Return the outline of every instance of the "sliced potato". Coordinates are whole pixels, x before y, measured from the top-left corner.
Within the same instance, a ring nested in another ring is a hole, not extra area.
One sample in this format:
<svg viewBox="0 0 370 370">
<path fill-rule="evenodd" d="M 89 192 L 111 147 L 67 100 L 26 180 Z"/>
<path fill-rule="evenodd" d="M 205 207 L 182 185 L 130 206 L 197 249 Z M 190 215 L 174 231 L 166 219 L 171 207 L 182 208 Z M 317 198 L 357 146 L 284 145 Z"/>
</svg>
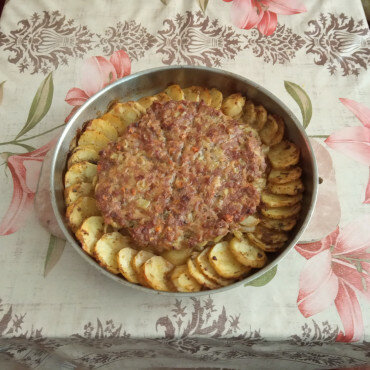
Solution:
<svg viewBox="0 0 370 370">
<path fill-rule="evenodd" d="M 138 102 L 145 110 L 149 108 L 157 99 L 158 101 L 157 97 L 153 96 L 146 96 L 148 97 L 144 97 L 138 100 Z"/>
<path fill-rule="evenodd" d="M 262 225 L 258 225 L 255 230 L 252 234 L 263 242 L 267 244 L 271 244 L 282 243 L 288 240 L 288 235 L 287 233 L 283 231 L 279 231 L 271 229 L 266 228 Z"/>
<path fill-rule="evenodd" d="M 269 183 L 268 185 L 268 189 L 271 193 L 275 194 L 288 195 L 296 195 L 302 192 L 303 192 L 304 188 L 302 181 L 299 179 L 293 181 L 288 183 L 282 184 Z"/>
<path fill-rule="evenodd" d="M 73 138 L 71 142 L 70 141 L 69 150 L 70 152 L 74 150 L 77 146 L 79 133 L 77 133 Z"/>
<path fill-rule="evenodd" d="M 168 87 L 167 87 L 164 92 L 169 96 L 171 100 L 177 100 L 175 101 L 184 100 L 185 96 L 183 91 L 179 85 L 172 85 Z"/>
<path fill-rule="evenodd" d="M 118 260 L 117 256 L 119 251 L 124 248 L 130 247 L 130 243 L 129 239 L 118 232 L 105 233 L 100 239 L 99 239 L 95 245 L 94 251 L 94 255 L 97 260 L 101 266 L 105 268 L 110 272 L 114 274 L 119 274 Z"/>
<path fill-rule="evenodd" d="M 275 135 L 272 140 L 271 140 L 269 145 L 275 145 L 281 142 L 283 138 L 285 130 L 285 125 L 283 120 L 280 116 L 274 115 L 273 116 L 278 126 L 278 129 Z"/>
<path fill-rule="evenodd" d="M 106 147 L 110 141 L 102 132 L 93 130 L 87 130 L 82 133 L 82 134 L 79 139 L 78 144 L 80 146 L 94 145 L 97 149 L 99 151 Z"/>
<path fill-rule="evenodd" d="M 260 224 L 267 228 L 282 231 L 290 231 L 296 225 L 297 219 L 295 218 L 278 219 L 274 219 L 268 218 L 261 216 L 260 220 Z"/>
<path fill-rule="evenodd" d="M 268 115 L 267 120 L 264 126 L 259 132 L 260 137 L 262 142 L 266 145 L 271 145 L 271 143 L 277 132 L 279 127 L 275 119 L 272 115 Z"/>
<path fill-rule="evenodd" d="M 282 219 L 290 218 L 298 214 L 301 208 L 301 204 L 300 203 L 296 203 L 296 204 L 290 207 L 279 207 L 273 208 L 267 207 L 265 206 L 261 207 L 261 212 L 265 217 L 279 220 Z"/>
<path fill-rule="evenodd" d="M 69 156 L 67 167 L 69 168 L 74 164 L 85 161 L 96 164 L 98 162 L 99 158 L 99 154 L 97 148 L 92 145 L 89 145 L 85 146 L 77 146 L 73 152 L 72 152 L 70 158 Z"/>
<path fill-rule="evenodd" d="M 230 242 L 230 250 L 237 261 L 243 265 L 248 266 L 254 268 L 262 268 L 267 262 L 267 257 L 264 251 L 252 244 L 246 239 L 240 240 L 234 237 Z"/>
<path fill-rule="evenodd" d="M 94 249 L 96 242 L 100 239 L 104 232 L 104 222 L 103 217 L 99 216 L 91 216 L 85 220 L 77 231 L 75 235 L 81 244 L 84 251 L 93 256 Z"/>
<path fill-rule="evenodd" d="M 183 89 L 185 100 L 191 101 L 194 102 L 199 102 L 200 92 L 200 87 L 196 86 L 193 86 Z"/>
<path fill-rule="evenodd" d="M 299 162 L 299 158 L 300 152 L 298 147 L 293 143 L 285 140 L 278 144 L 271 147 L 267 155 L 268 159 L 270 160 L 271 164 L 274 169 L 286 169 L 291 166 L 295 165 Z"/>
<path fill-rule="evenodd" d="M 293 196 L 287 195 L 281 195 L 275 194 L 265 191 L 263 191 L 261 195 L 261 201 L 269 207 L 273 208 L 276 207 L 280 207 L 291 206 L 301 201 L 302 199 L 302 194 L 292 195 Z"/>
<path fill-rule="evenodd" d="M 146 112 L 144 108 L 138 102 L 130 101 L 129 102 L 121 103 L 116 103 L 109 112 L 110 113 L 120 118 L 122 123 L 123 124 L 125 128 L 132 123 L 133 123 L 139 120 L 144 113 Z"/>
<path fill-rule="evenodd" d="M 107 121 L 115 128 L 119 136 L 122 135 L 125 130 L 125 124 L 124 126 L 120 118 L 116 116 L 111 113 L 107 113 L 102 116 L 101 117 L 102 120 Z"/>
<path fill-rule="evenodd" d="M 230 95 L 223 100 L 221 108 L 224 114 L 234 118 L 238 118 L 242 116 L 243 109 L 245 102 L 245 97 L 243 97 L 240 93 L 236 93 Z"/>
<path fill-rule="evenodd" d="M 262 129 L 264 126 L 267 120 L 267 112 L 265 108 L 261 105 L 259 105 L 254 107 L 256 116 L 255 120 L 251 123 L 250 122 L 250 126 L 258 131 Z"/>
<path fill-rule="evenodd" d="M 249 215 L 251 216 L 248 216 L 243 220 L 239 224 L 245 227 L 251 227 L 256 226 L 259 222 L 260 221 L 259 218 L 254 215 Z"/>
<path fill-rule="evenodd" d="M 211 99 L 211 106 L 216 109 L 220 109 L 222 105 L 223 98 L 223 94 L 218 90 L 214 88 L 213 87 L 210 91 Z"/>
<path fill-rule="evenodd" d="M 226 279 L 220 276 L 213 267 L 210 262 L 208 256 L 209 250 L 210 252 L 211 247 L 209 247 L 205 249 L 196 257 L 195 262 L 197 268 L 208 278 L 215 282 L 219 285 L 222 286 L 226 286 L 231 284 L 235 281 L 232 279 Z"/>
<path fill-rule="evenodd" d="M 183 250 L 168 250 L 161 254 L 161 256 L 176 266 L 184 265 L 193 252 L 192 251 L 191 249 L 185 249 Z"/>
<path fill-rule="evenodd" d="M 163 291 L 172 291 L 172 287 L 170 283 L 168 275 L 174 267 L 169 261 L 160 256 L 153 256 L 143 264 L 142 269 L 143 276 L 147 284 L 153 289 Z"/>
<path fill-rule="evenodd" d="M 212 97 L 208 89 L 203 87 L 200 87 L 199 100 L 199 101 L 203 101 L 206 105 L 211 105 L 212 99 Z"/>
<path fill-rule="evenodd" d="M 85 161 L 86 162 L 80 162 L 75 164 L 70 167 L 66 173 L 64 178 L 65 188 L 67 188 L 72 185 L 78 183 L 87 182 L 91 183 L 93 179 L 97 172 L 97 165 L 93 164 L 89 162 Z"/>
<path fill-rule="evenodd" d="M 187 265 L 181 265 L 175 267 L 171 274 L 171 280 L 173 284 L 178 292 L 196 292 L 201 290 L 201 286 L 190 274 Z"/>
<path fill-rule="evenodd" d="M 102 133 L 111 141 L 116 141 L 118 137 L 118 135 L 117 131 L 113 125 L 108 121 L 104 120 L 100 118 L 96 118 L 98 119 L 94 119 L 86 126 L 86 130 L 90 130 L 97 131 Z"/>
<path fill-rule="evenodd" d="M 130 282 L 135 284 L 139 283 L 138 277 L 135 271 L 132 266 L 132 261 L 138 252 L 138 251 L 134 249 L 129 247 L 125 247 L 118 251 L 117 260 L 118 268 L 121 274 Z"/>
<path fill-rule="evenodd" d="M 243 110 L 244 112 L 242 119 L 248 126 L 252 126 L 255 121 L 257 116 L 255 108 L 255 106 L 252 101 L 247 100 L 245 103 Z"/>
<path fill-rule="evenodd" d="M 64 196 L 67 207 L 68 206 L 79 198 L 83 196 L 93 196 L 94 194 L 94 188 L 92 184 L 90 183 L 80 182 L 82 183 L 76 183 L 68 187 L 64 190 Z"/>
<path fill-rule="evenodd" d="M 250 268 L 241 264 L 234 258 L 229 246 L 228 242 L 222 242 L 218 243 L 210 249 L 208 256 L 210 262 L 213 267 L 219 275 L 227 279 L 238 278 L 244 275 L 250 271 Z"/>
<path fill-rule="evenodd" d="M 161 103 L 165 103 L 166 102 L 171 101 L 171 99 L 166 93 L 162 92 L 162 93 L 157 94 L 153 96 L 156 100 L 157 101 Z"/>
<path fill-rule="evenodd" d="M 285 243 L 284 242 L 273 244 L 269 244 L 265 243 L 254 235 L 255 234 L 248 234 L 248 240 L 254 245 L 266 252 L 275 252 L 279 250 L 283 247 Z"/>
<path fill-rule="evenodd" d="M 134 256 L 131 263 L 132 267 L 136 274 L 139 282 L 142 284 L 140 285 L 148 286 L 145 279 L 141 268 L 145 262 L 154 256 L 154 254 L 148 251 L 142 250 L 141 250 Z"/>
<path fill-rule="evenodd" d="M 189 258 L 187 262 L 187 264 L 188 270 L 191 276 L 202 286 L 209 289 L 216 289 L 220 287 L 219 285 L 204 275 L 197 267 L 194 261 L 190 258 Z"/>
<path fill-rule="evenodd" d="M 291 167 L 293 168 L 282 170 L 276 169 L 272 169 L 268 177 L 268 181 L 272 183 L 281 184 L 287 183 L 296 180 L 300 178 L 302 173 L 302 169 L 299 167 Z"/>
<path fill-rule="evenodd" d="M 97 207 L 95 198 L 89 197 L 84 196 L 79 198 L 73 203 L 68 206 L 66 211 L 66 215 L 67 221 L 73 232 L 76 232 L 81 225 L 88 217 L 101 215 Z"/>
</svg>

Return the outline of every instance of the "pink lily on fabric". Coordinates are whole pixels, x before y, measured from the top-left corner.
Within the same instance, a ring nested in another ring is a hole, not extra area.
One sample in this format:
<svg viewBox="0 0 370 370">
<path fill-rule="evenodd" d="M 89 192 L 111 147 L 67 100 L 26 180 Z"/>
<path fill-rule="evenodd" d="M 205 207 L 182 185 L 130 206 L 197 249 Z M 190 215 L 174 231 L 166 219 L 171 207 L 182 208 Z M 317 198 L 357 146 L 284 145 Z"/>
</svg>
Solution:
<svg viewBox="0 0 370 370">
<path fill-rule="evenodd" d="M 28 153 L 20 154 L 9 156 L 7 163 L 12 175 L 13 183 L 13 196 L 9 207 L 0 224 L 0 235 L 8 235 L 17 231 L 24 223 L 32 207 L 36 191 L 42 164 L 45 157 L 49 150 L 53 148 L 56 143 L 57 137 L 47 144 L 38 149 Z"/>
<path fill-rule="evenodd" d="M 336 340 L 342 342 L 353 342 L 361 340 L 364 330 L 361 309 L 356 294 L 358 292 L 370 301 L 370 253 L 368 249 L 370 245 L 370 235 L 369 230 L 370 216 L 366 216 L 349 224 L 342 229 L 338 228 L 322 240 L 318 242 L 298 245 L 294 248 L 308 260 L 300 276 L 300 287 L 297 300 L 298 308 L 305 317 L 309 317 L 326 309 L 334 302 L 343 325 L 344 331 L 339 333 Z"/>
<path fill-rule="evenodd" d="M 127 53 L 121 49 L 112 54 L 109 60 L 101 56 L 96 56 L 88 58 L 84 63 L 81 76 L 81 88 L 74 87 L 68 91 L 65 100 L 68 104 L 74 106 L 71 112 L 65 121 L 67 122 L 80 106 L 93 95 L 111 83 L 130 74 L 131 72 L 131 62 Z"/>
<path fill-rule="evenodd" d="M 260 32 L 266 36 L 270 36 L 275 32 L 277 25 L 277 14 L 286 15 L 298 14 L 299 13 L 306 12 L 306 8 L 297 0 L 223 0 L 226 2 L 233 2 L 231 13 L 232 22 L 239 28 L 244 29 L 249 29 L 257 27 Z"/>
<path fill-rule="evenodd" d="M 363 125 L 363 127 L 359 126 L 355 127 L 348 127 L 334 133 L 328 137 L 325 141 L 326 144 L 333 149 L 337 150 L 362 163 L 370 167 L 370 109 L 362 104 L 349 99 L 340 98 L 339 100 L 349 109 L 353 112 Z M 370 175 L 369 178 L 365 194 L 365 199 L 363 203 L 370 204 Z"/>
</svg>

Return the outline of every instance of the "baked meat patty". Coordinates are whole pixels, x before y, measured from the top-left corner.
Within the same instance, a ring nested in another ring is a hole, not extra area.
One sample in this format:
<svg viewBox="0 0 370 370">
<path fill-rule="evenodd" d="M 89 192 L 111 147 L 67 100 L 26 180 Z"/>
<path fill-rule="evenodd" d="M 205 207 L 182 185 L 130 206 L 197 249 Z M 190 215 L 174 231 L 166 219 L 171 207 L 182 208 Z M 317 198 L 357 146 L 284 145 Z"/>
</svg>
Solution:
<svg viewBox="0 0 370 370">
<path fill-rule="evenodd" d="M 110 143 L 100 154 L 96 192 L 97 203 L 106 223 L 118 228 L 125 228 L 140 247 L 148 247 L 158 252 L 165 250 L 189 248 L 205 243 L 225 234 L 234 228 L 248 215 L 254 213 L 260 200 L 259 194 L 252 183 L 261 176 L 266 167 L 259 140 L 239 122 L 204 104 L 186 101 L 171 101 L 163 104 L 154 103 L 139 121 L 129 126 L 126 133 L 115 142 Z"/>
</svg>

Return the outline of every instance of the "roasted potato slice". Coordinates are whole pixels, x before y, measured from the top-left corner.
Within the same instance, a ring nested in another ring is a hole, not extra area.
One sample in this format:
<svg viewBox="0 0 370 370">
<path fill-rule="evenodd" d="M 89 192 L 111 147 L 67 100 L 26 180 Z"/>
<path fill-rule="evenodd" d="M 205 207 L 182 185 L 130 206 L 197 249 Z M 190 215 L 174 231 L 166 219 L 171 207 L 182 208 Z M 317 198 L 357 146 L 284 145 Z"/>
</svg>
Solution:
<svg viewBox="0 0 370 370">
<path fill-rule="evenodd" d="M 69 150 L 71 153 L 77 146 L 79 133 L 77 133 L 73 138 L 71 142 L 70 141 Z"/>
<path fill-rule="evenodd" d="M 269 172 L 268 180 L 269 182 L 279 184 L 283 184 L 291 182 L 296 180 L 300 178 L 302 173 L 302 169 L 299 167 L 291 167 L 293 168 L 282 170 L 276 169 L 272 169 L 270 173 Z"/>
<path fill-rule="evenodd" d="M 254 107 L 256 116 L 255 120 L 251 123 L 250 122 L 250 126 L 258 131 L 260 131 L 264 126 L 267 120 L 267 112 L 265 108 L 261 105 L 259 105 Z"/>
<path fill-rule="evenodd" d="M 254 215 L 249 215 L 251 216 L 248 216 L 243 220 L 240 222 L 240 225 L 247 227 L 251 227 L 256 226 L 259 222 L 260 221 L 259 218 Z"/>
<path fill-rule="evenodd" d="M 131 101 L 123 103 L 116 103 L 109 112 L 110 113 L 120 118 L 122 123 L 123 124 L 125 128 L 132 123 L 133 123 L 139 120 L 144 113 L 146 112 L 142 105 L 137 102 Z"/>
<path fill-rule="evenodd" d="M 118 135 L 117 131 L 113 125 L 108 121 L 104 120 L 100 118 L 96 118 L 98 119 L 94 119 L 86 126 L 86 130 L 88 130 L 97 131 L 102 133 L 111 141 L 116 141 L 118 137 Z"/>
<path fill-rule="evenodd" d="M 110 141 L 102 132 L 93 130 L 85 130 L 81 135 L 79 139 L 78 144 L 79 146 L 83 146 L 94 145 L 97 149 L 99 151 L 106 147 Z"/>
<path fill-rule="evenodd" d="M 105 268 L 110 272 L 114 274 L 119 274 L 118 260 L 117 256 L 119 251 L 124 248 L 130 247 L 130 243 L 129 239 L 118 232 L 105 233 L 100 239 L 99 239 L 95 245 L 94 251 L 94 255 L 97 260 L 101 266 Z"/>
<path fill-rule="evenodd" d="M 249 126 L 252 126 L 256 119 L 257 115 L 255 110 L 255 106 L 252 101 L 246 100 L 243 110 L 244 112 L 242 119 L 244 123 L 245 123 Z"/>
<path fill-rule="evenodd" d="M 244 105 L 245 103 L 245 97 L 243 97 L 240 93 L 236 93 L 230 95 L 223 100 L 221 109 L 225 115 L 227 115 L 234 118 L 240 118 L 242 114 Z"/>
<path fill-rule="evenodd" d="M 288 235 L 286 232 L 282 231 L 273 230 L 265 227 L 261 225 L 258 225 L 253 233 L 249 233 L 246 235 L 252 234 L 264 243 L 269 244 L 283 243 L 288 240 Z"/>
<path fill-rule="evenodd" d="M 278 144 L 282 141 L 284 134 L 285 130 L 285 126 L 284 121 L 280 116 L 274 115 L 273 116 L 278 126 L 278 129 L 275 135 L 272 140 L 271 140 L 269 145 L 274 145 Z"/>
<path fill-rule="evenodd" d="M 271 143 L 277 132 L 279 127 L 275 119 L 272 115 L 268 115 L 267 120 L 264 126 L 259 132 L 260 137 L 262 142 L 266 145 L 271 145 Z"/>
<path fill-rule="evenodd" d="M 157 97 L 153 96 L 146 96 L 148 97 L 144 97 L 138 100 L 138 102 L 146 111 L 157 99 L 158 101 Z"/>
<path fill-rule="evenodd" d="M 184 100 L 185 96 L 183 91 L 179 85 L 172 85 L 168 87 L 163 91 L 170 97 L 171 100 L 177 100 L 175 101 Z"/>
<path fill-rule="evenodd" d="M 184 89 L 183 89 L 185 100 L 191 101 L 194 102 L 199 102 L 200 92 L 200 87 L 198 86 L 192 86 Z"/>
<path fill-rule="evenodd" d="M 292 166 L 297 164 L 299 162 L 299 158 L 300 152 L 298 147 L 293 143 L 285 140 L 278 144 L 271 147 L 267 155 L 268 159 L 270 160 L 271 164 L 274 169 L 286 169 Z"/>
<path fill-rule="evenodd" d="M 176 266 L 184 265 L 193 252 L 192 251 L 191 249 L 185 249 L 181 250 L 168 250 L 161 254 L 161 256 L 171 263 Z"/>
<path fill-rule="evenodd" d="M 142 267 L 142 275 L 149 286 L 153 289 L 163 291 L 172 291 L 172 287 L 170 283 L 168 275 L 174 267 L 169 261 L 160 256 L 154 256 L 145 262 Z"/>
<path fill-rule="evenodd" d="M 269 244 L 265 243 L 254 235 L 254 234 L 251 233 L 247 235 L 248 237 L 248 239 L 252 244 L 266 252 L 275 252 L 279 250 L 283 247 L 285 243 L 284 242 L 273 244 Z"/>
<path fill-rule="evenodd" d="M 153 96 L 156 100 L 157 101 L 161 103 L 165 103 L 166 102 L 171 101 L 171 99 L 166 93 L 162 92 L 162 93 L 157 94 Z"/>
<path fill-rule="evenodd" d="M 214 88 L 210 89 L 211 101 L 210 105 L 214 108 L 217 109 L 220 109 L 222 105 L 223 98 L 223 94 L 218 90 Z"/>
<path fill-rule="evenodd" d="M 282 207 L 291 206 L 301 201 L 302 199 L 302 194 L 292 195 L 281 195 L 275 194 L 265 191 L 263 191 L 261 195 L 261 201 L 269 207 L 273 208 L 276 207 Z"/>
<path fill-rule="evenodd" d="M 246 239 L 241 240 L 234 238 L 229 242 L 230 250 L 237 261 L 243 265 L 248 266 L 252 268 L 262 268 L 267 262 L 267 257 L 264 251 L 252 244 Z"/>
<path fill-rule="evenodd" d="M 296 225 L 297 219 L 295 218 L 278 219 L 274 219 L 268 218 L 261 216 L 260 220 L 260 224 L 267 228 L 276 230 L 281 231 L 290 231 Z"/>
<path fill-rule="evenodd" d="M 201 286 L 190 274 L 187 265 L 180 265 L 175 267 L 171 274 L 171 280 L 173 284 L 178 292 L 197 292 L 201 290 Z"/>
<path fill-rule="evenodd" d="M 230 250 L 228 242 L 221 242 L 213 246 L 210 250 L 208 256 L 210 262 L 213 267 L 219 275 L 227 279 L 238 278 L 246 274 L 250 271 L 250 268 L 239 263 L 233 256 Z"/>
<path fill-rule="evenodd" d="M 197 267 L 194 261 L 190 258 L 189 258 L 187 262 L 187 264 L 188 270 L 191 276 L 202 286 L 209 289 L 216 289 L 220 287 L 219 285 L 204 275 Z"/>
<path fill-rule="evenodd" d="M 133 258 L 131 263 L 133 270 L 134 270 L 141 285 L 148 286 L 144 277 L 143 276 L 142 267 L 145 262 L 154 256 L 154 254 L 148 251 L 142 250 L 140 250 Z"/>
<path fill-rule="evenodd" d="M 120 118 L 108 112 L 99 118 L 110 123 L 116 130 L 119 136 L 122 135 L 125 130 L 125 124 L 124 126 Z"/>
<path fill-rule="evenodd" d="M 96 242 L 100 239 L 104 232 L 104 222 L 103 217 L 99 216 L 92 216 L 84 220 L 82 224 L 75 234 L 82 246 L 82 249 L 90 255 L 93 255 L 94 249 Z"/>
<path fill-rule="evenodd" d="M 300 203 L 296 203 L 296 204 L 290 207 L 280 207 L 272 208 L 265 206 L 261 207 L 261 212 L 265 217 L 275 219 L 277 220 L 290 218 L 297 215 L 301 209 L 301 205 Z"/>
<path fill-rule="evenodd" d="M 64 190 L 64 196 L 66 205 L 68 206 L 79 198 L 83 196 L 93 196 L 94 194 L 94 188 L 92 184 L 90 183 L 80 182 L 82 183 L 76 183 L 68 187 Z"/>
<path fill-rule="evenodd" d="M 282 184 L 269 183 L 268 185 L 268 189 L 271 193 L 275 194 L 284 195 L 297 195 L 302 192 L 303 192 L 304 188 L 302 181 L 299 179 L 293 181 L 288 183 Z"/>
<path fill-rule="evenodd" d="M 211 105 L 212 99 L 211 95 L 208 89 L 203 87 L 200 87 L 199 100 L 199 101 L 203 101 L 206 105 Z"/>
<path fill-rule="evenodd" d="M 129 247 L 126 247 L 119 250 L 117 257 L 117 262 L 118 268 L 120 272 L 125 278 L 127 280 L 132 283 L 136 283 L 135 284 L 139 283 L 138 277 L 136 272 L 133 268 L 132 265 L 132 261 L 138 252 L 138 251 L 134 249 Z"/>
<path fill-rule="evenodd" d="M 261 178 L 257 178 L 254 182 L 253 180 L 253 185 L 256 189 L 257 190 L 259 191 L 257 192 L 261 192 L 266 186 L 266 178 L 264 177 L 259 177 Z"/>
<path fill-rule="evenodd" d="M 205 249 L 196 257 L 195 262 L 196 266 L 200 272 L 201 272 L 208 278 L 216 283 L 221 286 L 226 286 L 231 284 L 235 281 L 232 279 L 226 279 L 220 276 L 213 267 L 210 262 L 208 256 L 209 250 L 210 252 L 211 247 L 209 247 Z"/>
<path fill-rule="evenodd" d="M 67 188 L 72 185 L 78 183 L 87 182 L 91 183 L 93 179 L 97 172 L 97 165 L 93 164 L 89 162 L 85 161 L 86 162 L 80 162 L 75 164 L 70 167 L 66 173 L 64 178 L 65 188 Z"/>
<path fill-rule="evenodd" d="M 89 197 L 84 196 L 79 198 L 73 203 L 68 206 L 66 211 L 66 215 L 67 221 L 73 232 L 75 233 L 81 225 L 88 217 L 101 215 L 97 207 L 95 198 Z"/>
<path fill-rule="evenodd" d="M 69 156 L 67 167 L 69 168 L 74 164 L 85 161 L 96 164 L 98 162 L 99 158 L 99 152 L 96 147 L 92 145 L 88 145 L 86 146 L 80 146 L 76 147 L 74 151 L 72 152 L 70 158 Z"/>
</svg>

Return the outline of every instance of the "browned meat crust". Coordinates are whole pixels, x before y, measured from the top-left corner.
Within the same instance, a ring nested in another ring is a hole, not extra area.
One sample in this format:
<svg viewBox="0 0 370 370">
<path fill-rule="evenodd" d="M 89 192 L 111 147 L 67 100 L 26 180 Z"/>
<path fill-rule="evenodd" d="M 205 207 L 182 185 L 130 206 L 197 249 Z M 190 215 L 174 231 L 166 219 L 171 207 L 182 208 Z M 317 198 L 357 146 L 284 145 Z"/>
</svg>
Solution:
<svg viewBox="0 0 370 370">
<path fill-rule="evenodd" d="M 248 215 L 254 213 L 259 202 L 259 194 L 251 183 L 265 170 L 265 163 L 257 139 L 243 129 L 239 122 L 202 103 L 170 101 L 164 104 L 154 103 L 140 121 L 129 126 L 127 133 L 102 151 L 98 167 L 98 182 L 96 190 L 96 199 L 106 223 L 127 229 L 136 243 L 143 247 L 151 247 L 159 252 L 166 249 L 178 249 L 192 247 L 225 234 Z"/>
</svg>

